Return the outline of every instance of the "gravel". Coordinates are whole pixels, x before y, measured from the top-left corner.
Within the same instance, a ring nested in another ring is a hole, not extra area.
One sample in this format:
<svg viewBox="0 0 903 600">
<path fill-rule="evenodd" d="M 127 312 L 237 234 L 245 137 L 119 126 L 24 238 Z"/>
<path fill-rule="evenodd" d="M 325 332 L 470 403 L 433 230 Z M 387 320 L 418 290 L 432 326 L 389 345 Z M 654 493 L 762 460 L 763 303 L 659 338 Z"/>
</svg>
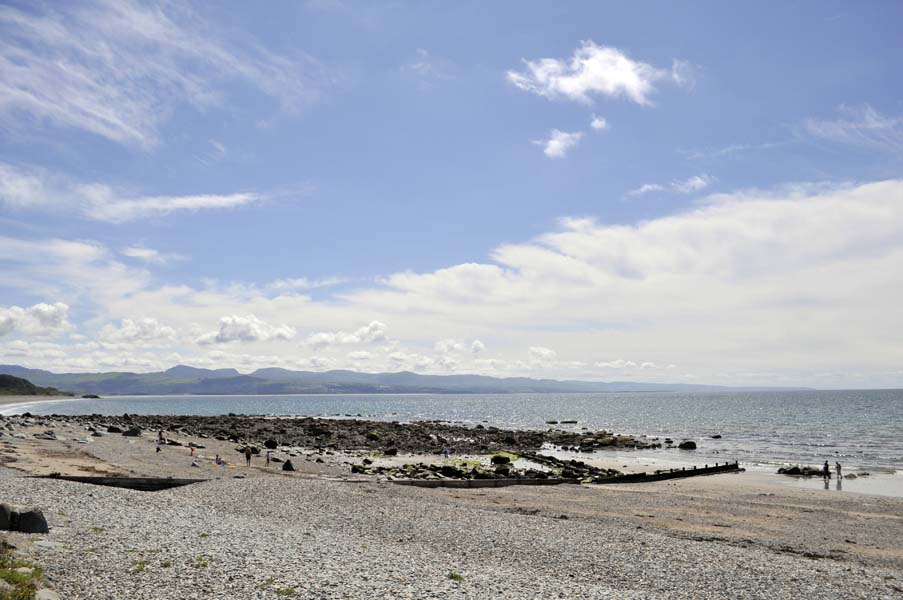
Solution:
<svg viewBox="0 0 903 600">
<path fill-rule="evenodd" d="M 266 477 L 216 480 L 153 493 L 19 477 L 0 471 L 0 500 L 41 507 L 51 526 L 50 535 L 31 537 L 55 542 L 32 547 L 62 599 L 311 598 L 724 598 L 900 598 L 903 591 L 899 565 L 868 564 L 854 559 L 813 558 L 755 543 L 744 544 L 714 539 L 687 539 L 605 514 L 605 502 L 618 502 L 619 492 L 577 486 L 528 490 L 537 508 L 512 505 L 519 490 L 423 490 L 383 483 L 348 483 L 296 477 Z"/>
</svg>

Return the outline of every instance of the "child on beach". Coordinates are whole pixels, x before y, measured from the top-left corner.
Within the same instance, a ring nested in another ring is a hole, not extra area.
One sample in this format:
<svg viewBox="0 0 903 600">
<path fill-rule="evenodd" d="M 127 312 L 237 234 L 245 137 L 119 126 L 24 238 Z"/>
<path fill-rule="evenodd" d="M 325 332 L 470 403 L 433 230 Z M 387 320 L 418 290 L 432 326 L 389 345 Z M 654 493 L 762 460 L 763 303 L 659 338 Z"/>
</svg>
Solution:
<svg viewBox="0 0 903 600">
<path fill-rule="evenodd" d="M 842 467 L 840 463 L 839 462 L 835 462 L 835 470 L 836 476 L 838 480 L 842 479 Z"/>
</svg>

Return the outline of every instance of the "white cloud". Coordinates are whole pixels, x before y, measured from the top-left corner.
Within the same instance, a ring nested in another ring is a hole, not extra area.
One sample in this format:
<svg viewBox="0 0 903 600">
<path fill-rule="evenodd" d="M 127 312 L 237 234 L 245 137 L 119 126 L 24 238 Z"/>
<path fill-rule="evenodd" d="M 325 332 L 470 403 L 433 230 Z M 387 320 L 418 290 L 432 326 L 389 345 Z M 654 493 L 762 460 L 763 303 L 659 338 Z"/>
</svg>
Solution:
<svg viewBox="0 0 903 600">
<path fill-rule="evenodd" d="M 895 152 L 903 151 L 903 117 L 886 117 L 867 104 L 860 107 L 839 106 L 839 110 L 846 118 L 831 120 L 809 119 L 804 122 L 803 129 L 808 135 L 831 142 L 868 149 Z"/>
<path fill-rule="evenodd" d="M 557 352 L 548 348 L 539 346 L 534 346 L 529 348 L 529 355 L 531 360 L 540 361 L 547 361 L 554 360 L 557 356 Z"/>
<path fill-rule="evenodd" d="M 217 366 L 268 365 L 296 368 L 304 361 L 355 368 L 349 350 L 371 351 L 366 370 L 414 369 L 445 373 L 449 367 L 432 349 L 436 340 L 466 338 L 464 350 L 454 354 L 456 372 L 600 379 L 611 373 L 629 373 L 644 381 L 686 381 L 754 385 L 777 384 L 846 387 L 899 387 L 903 381 L 893 374 L 903 362 L 903 315 L 897 305 L 903 293 L 903 181 L 891 180 L 866 184 L 793 186 L 719 194 L 678 213 L 633 224 L 611 225 L 588 219 L 563 219 L 558 229 L 523 243 L 501 245 L 483 262 L 456 264 L 425 273 L 400 272 L 323 299 L 280 293 L 263 285 L 190 287 L 155 283 L 142 270 L 124 267 L 99 243 L 73 240 L 22 240 L 0 236 L 0 264 L 7 286 L 38 297 L 65 299 L 73 314 L 90 315 L 77 332 L 97 340 L 96 324 L 142 315 L 185 333 L 165 348 L 110 351 L 66 338 L 64 357 L 51 357 L 61 349 L 48 347 L 13 362 L 57 370 L 91 370 L 118 360 L 165 365 L 174 354 L 190 364 L 209 355 L 209 346 L 199 348 L 189 341 L 218 328 L 209 315 L 256 315 L 261 321 L 328 333 L 330 342 L 356 332 L 347 326 L 366 314 L 379 323 L 392 323 L 392 338 L 367 349 L 331 343 L 321 348 L 280 344 L 280 339 L 257 340 L 253 356 L 231 354 L 208 358 Z M 492 355 L 467 353 L 467 340 L 492 338 Z M 608 371 L 618 362 L 634 361 L 633 371 Z M 524 350 L 530 347 L 555 350 L 556 356 Z"/>
<path fill-rule="evenodd" d="M 611 361 L 594 363 L 597 368 L 612 369 L 630 369 L 638 367 L 637 362 L 621 359 Z"/>
<path fill-rule="evenodd" d="M 629 197 L 634 197 L 646 194 L 652 192 L 671 192 L 683 194 L 690 194 L 701 191 L 711 185 L 716 181 L 715 177 L 705 174 L 699 174 L 691 177 L 685 180 L 674 180 L 666 184 L 644 184 L 626 194 Z"/>
<path fill-rule="evenodd" d="M 197 344 L 225 343 L 238 341 L 243 342 L 250 342 L 276 340 L 291 340 L 296 335 L 296 331 L 288 325 L 272 326 L 252 314 L 244 316 L 232 315 L 220 319 L 218 330 L 201 335 L 197 340 Z"/>
<path fill-rule="evenodd" d="M 125 0 L 99 1 L 80 3 L 29 4 L 26 8 L 0 7 L 0 118 L 7 127 L 15 127 L 25 115 L 38 122 L 80 129 L 121 144 L 148 148 L 158 143 L 160 125 L 180 103 L 186 103 L 202 111 L 225 103 L 226 84 L 243 83 L 277 100 L 283 108 L 293 109 L 314 98 L 325 83 L 321 67 L 308 56 L 280 57 L 245 38 L 219 31 L 183 4 L 146 5 Z"/>
<path fill-rule="evenodd" d="M 173 261 L 185 259 L 183 256 L 175 253 L 161 253 L 160 251 L 140 245 L 132 245 L 121 250 L 121 254 L 130 258 L 142 261 L 149 264 L 165 264 Z"/>
<path fill-rule="evenodd" d="M 438 340 L 434 345 L 435 352 L 442 354 L 449 354 L 457 352 L 462 352 L 466 347 L 464 342 L 453 339 Z"/>
<path fill-rule="evenodd" d="M 630 58 L 623 51 L 616 48 L 596 45 L 593 41 L 583 41 L 570 60 L 547 58 L 536 60 L 525 60 L 526 69 L 522 72 L 507 71 L 507 80 L 519 88 L 551 99 L 562 98 L 589 104 L 593 95 L 602 95 L 612 97 L 625 97 L 641 105 L 651 104 L 649 97 L 655 92 L 655 85 L 659 80 L 671 78 L 678 83 L 684 83 L 686 70 L 678 69 L 670 73 L 666 70 Z"/>
<path fill-rule="evenodd" d="M 606 119 L 593 114 L 592 116 L 590 125 L 592 129 L 599 131 L 605 130 L 609 128 L 609 125 Z"/>
<path fill-rule="evenodd" d="M 569 150 L 578 144 L 584 134 L 581 132 L 564 132 L 554 128 L 550 133 L 548 139 L 534 141 L 533 144 L 543 147 L 543 151 L 546 156 L 550 158 L 564 158 Z"/>
<path fill-rule="evenodd" d="M 98 335 L 100 340 L 111 343 L 122 343 L 164 341 L 173 341 L 176 337 L 176 332 L 174 328 L 164 325 L 152 318 L 132 319 L 126 318 L 121 320 L 119 327 L 112 324 L 105 325 Z"/>
<path fill-rule="evenodd" d="M 341 331 L 331 332 L 321 332 L 313 334 L 304 340 L 304 344 L 316 348 L 323 348 L 334 345 L 342 345 L 372 343 L 387 340 L 387 327 L 384 323 L 377 321 L 372 322 L 350 333 Z"/>
<path fill-rule="evenodd" d="M 0 204 L 19 210 L 41 210 L 63 213 L 75 213 L 85 218 L 104 222 L 119 223 L 164 216 L 176 212 L 196 212 L 201 210 L 232 208 L 258 202 L 263 199 L 262 195 L 250 192 L 167 196 L 134 195 L 102 183 L 81 183 L 39 168 L 10 165 L 0 162 Z"/>
<path fill-rule="evenodd" d="M 285 278 L 272 281 L 265 287 L 277 291 L 284 291 L 307 290 L 338 285 L 346 282 L 347 279 L 336 277 L 321 279 L 295 278 Z"/>
<path fill-rule="evenodd" d="M 485 351 L 485 344 L 479 340 L 474 340 L 471 344 L 470 349 L 471 353 L 475 355 L 480 354 Z"/>
<path fill-rule="evenodd" d="M 16 306 L 0 307 L 0 337 L 11 334 L 18 333 L 28 336 L 43 336 L 59 334 L 68 330 L 72 327 L 68 320 L 69 305 L 61 302 L 51 303 L 39 303 L 26 308 Z"/>
</svg>

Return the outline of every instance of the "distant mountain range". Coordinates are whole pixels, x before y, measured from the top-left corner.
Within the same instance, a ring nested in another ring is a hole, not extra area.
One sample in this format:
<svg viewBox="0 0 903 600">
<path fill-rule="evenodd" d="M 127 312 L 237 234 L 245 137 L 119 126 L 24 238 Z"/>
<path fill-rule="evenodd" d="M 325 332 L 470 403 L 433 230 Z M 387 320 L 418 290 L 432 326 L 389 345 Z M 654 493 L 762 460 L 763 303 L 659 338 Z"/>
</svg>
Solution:
<svg viewBox="0 0 903 600">
<path fill-rule="evenodd" d="M 542 393 L 647 391 L 652 392 L 682 391 L 689 392 L 773 390 L 796 390 L 808 388 L 767 387 L 745 388 L 707 385 L 628 382 L 598 382 L 523 378 L 500 378 L 477 375 L 423 375 L 410 372 L 382 373 L 363 373 L 345 370 L 336 370 L 323 372 L 295 371 L 278 368 L 261 368 L 248 375 L 243 375 L 234 369 L 205 369 L 179 365 L 162 372 L 142 373 L 120 372 L 94 373 L 58 373 L 12 365 L 0 365 L 0 373 L 24 378 L 40 386 L 49 386 L 77 394 L 133 395 L 184 394 L 215 395 L 246 394 L 269 394 L 398 393 Z"/>
</svg>

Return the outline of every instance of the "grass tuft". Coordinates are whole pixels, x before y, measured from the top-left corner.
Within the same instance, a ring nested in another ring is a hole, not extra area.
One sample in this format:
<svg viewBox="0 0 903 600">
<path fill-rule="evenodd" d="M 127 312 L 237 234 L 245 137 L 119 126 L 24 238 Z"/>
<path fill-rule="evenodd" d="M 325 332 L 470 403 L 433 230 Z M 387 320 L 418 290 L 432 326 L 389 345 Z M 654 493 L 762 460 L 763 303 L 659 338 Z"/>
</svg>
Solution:
<svg viewBox="0 0 903 600">
<path fill-rule="evenodd" d="M 464 581 L 464 577 L 458 573 L 454 572 L 450 572 L 449 574 L 448 572 L 447 578 L 451 580 L 457 582 L 461 583 L 460 582 Z"/>
</svg>

